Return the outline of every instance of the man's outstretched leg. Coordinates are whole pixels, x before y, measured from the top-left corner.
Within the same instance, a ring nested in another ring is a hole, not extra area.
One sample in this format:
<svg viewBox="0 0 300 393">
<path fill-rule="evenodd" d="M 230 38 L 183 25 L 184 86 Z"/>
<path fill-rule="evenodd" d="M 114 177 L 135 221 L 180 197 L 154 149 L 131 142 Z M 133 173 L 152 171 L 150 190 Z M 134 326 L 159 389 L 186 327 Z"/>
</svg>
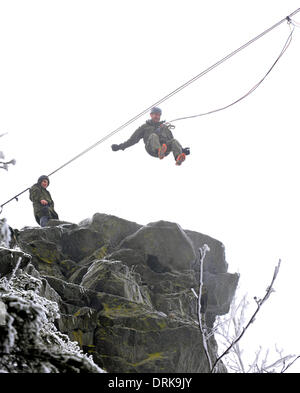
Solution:
<svg viewBox="0 0 300 393">
<path fill-rule="evenodd" d="M 161 159 L 162 159 L 165 157 L 167 150 L 167 145 L 165 144 L 161 144 L 159 138 L 160 137 L 156 134 L 154 133 L 150 135 L 149 138 L 147 142 L 146 149 L 151 155 L 156 156 Z"/>
<path fill-rule="evenodd" d="M 176 165 L 178 166 L 182 164 L 185 160 L 186 156 L 184 153 L 182 153 L 178 155 L 176 159 Z"/>
<path fill-rule="evenodd" d="M 159 148 L 158 153 L 158 155 L 159 159 L 163 159 L 165 157 L 167 150 L 167 146 L 166 144 L 162 144 L 161 148 Z"/>
<path fill-rule="evenodd" d="M 176 165 L 181 165 L 185 160 L 186 155 L 185 154 L 183 151 L 181 144 L 175 139 L 173 139 L 170 144 L 171 152 L 172 150 L 176 163 Z"/>
</svg>

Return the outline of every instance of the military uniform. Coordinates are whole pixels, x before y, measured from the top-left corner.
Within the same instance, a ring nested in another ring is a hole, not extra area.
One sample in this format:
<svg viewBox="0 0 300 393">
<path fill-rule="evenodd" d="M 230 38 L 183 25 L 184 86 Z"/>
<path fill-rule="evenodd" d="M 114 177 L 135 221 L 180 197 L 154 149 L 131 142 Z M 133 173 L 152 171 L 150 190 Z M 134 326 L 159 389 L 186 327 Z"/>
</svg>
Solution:
<svg viewBox="0 0 300 393">
<path fill-rule="evenodd" d="M 147 120 L 146 123 L 139 127 L 127 141 L 118 145 L 121 150 L 123 150 L 137 143 L 142 139 L 144 140 L 146 150 L 151 156 L 158 157 L 158 151 L 161 147 L 163 143 L 167 145 L 167 151 L 165 155 L 167 155 L 172 151 L 175 159 L 176 159 L 178 155 L 182 153 L 182 147 L 178 141 L 174 138 L 172 133 L 168 126 L 160 122 L 155 122 L 151 120 Z"/>
<path fill-rule="evenodd" d="M 54 203 L 48 190 L 42 187 L 40 183 L 37 183 L 30 188 L 30 199 L 33 203 L 34 215 L 36 220 L 39 225 L 41 225 L 41 218 L 46 217 L 49 219 L 58 219 L 58 215 L 54 209 Z M 48 205 L 42 205 L 40 200 L 46 200 L 48 203 Z"/>
</svg>

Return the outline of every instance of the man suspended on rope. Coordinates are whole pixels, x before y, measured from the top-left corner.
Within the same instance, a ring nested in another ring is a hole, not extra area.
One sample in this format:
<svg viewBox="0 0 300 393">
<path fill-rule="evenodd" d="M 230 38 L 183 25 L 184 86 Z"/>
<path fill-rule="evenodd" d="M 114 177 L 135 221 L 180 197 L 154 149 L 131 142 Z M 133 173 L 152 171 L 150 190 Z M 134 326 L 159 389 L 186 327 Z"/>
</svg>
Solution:
<svg viewBox="0 0 300 393">
<path fill-rule="evenodd" d="M 54 203 L 49 192 L 47 188 L 49 185 L 49 178 L 46 176 L 40 176 L 37 183 L 33 185 L 30 189 L 30 199 L 33 203 L 34 215 L 37 222 L 41 227 L 45 227 L 50 219 L 59 219 L 58 215 L 54 209 Z"/>
<path fill-rule="evenodd" d="M 151 119 L 147 120 L 146 123 L 139 127 L 127 141 L 118 145 L 114 143 L 111 147 L 113 151 L 123 150 L 139 142 L 143 137 L 146 151 L 152 156 L 162 159 L 172 151 L 177 165 L 181 165 L 182 163 L 190 152 L 190 148 L 182 148 L 181 144 L 174 138 L 170 129 L 173 126 L 165 124 L 160 120 L 162 112 L 160 108 L 156 107 L 153 107 L 150 113 Z"/>
</svg>

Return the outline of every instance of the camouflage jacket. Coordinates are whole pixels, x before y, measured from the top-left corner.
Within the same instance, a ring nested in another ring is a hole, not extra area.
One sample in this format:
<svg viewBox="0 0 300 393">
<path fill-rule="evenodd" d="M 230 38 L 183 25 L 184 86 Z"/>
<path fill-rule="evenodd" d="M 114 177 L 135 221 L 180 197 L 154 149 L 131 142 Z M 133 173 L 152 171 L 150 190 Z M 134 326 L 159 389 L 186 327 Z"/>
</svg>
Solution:
<svg viewBox="0 0 300 393">
<path fill-rule="evenodd" d="M 33 203 L 34 215 L 37 222 L 40 223 L 40 218 L 45 215 L 47 215 L 47 210 L 48 210 L 49 217 L 49 218 L 53 218 L 58 219 L 58 216 L 54 209 L 54 203 L 52 199 L 49 191 L 41 186 L 41 185 L 37 183 L 30 188 L 30 199 Z M 48 209 L 47 209 L 47 207 L 45 211 L 45 206 L 41 204 L 40 200 L 46 200 L 48 203 Z"/>
<path fill-rule="evenodd" d="M 146 123 L 139 127 L 127 141 L 119 145 L 120 149 L 124 150 L 125 149 L 137 143 L 143 138 L 145 145 L 146 145 L 151 134 L 155 133 L 159 136 L 161 144 L 162 142 L 167 144 L 173 140 L 173 135 L 169 128 L 161 122 L 156 123 L 151 120 L 147 120 Z"/>
</svg>

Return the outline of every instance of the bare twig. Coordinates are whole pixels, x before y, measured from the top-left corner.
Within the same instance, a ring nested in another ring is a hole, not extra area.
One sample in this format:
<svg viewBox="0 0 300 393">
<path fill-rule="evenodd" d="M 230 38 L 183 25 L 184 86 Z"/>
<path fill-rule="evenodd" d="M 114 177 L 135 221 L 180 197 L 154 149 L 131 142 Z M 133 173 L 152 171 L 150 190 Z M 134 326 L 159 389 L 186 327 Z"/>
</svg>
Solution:
<svg viewBox="0 0 300 393">
<path fill-rule="evenodd" d="M 1 160 L 0 164 L 0 168 L 3 169 L 8 170 L 8 165 L 14 165 L 16 164 L 16 160 L 14 159 L 12 160 L 11 160 L 7 162 L 2 162 Z"/>
<path fill-rule="evenodd" d="M 211 369 L 212 374 L 215 370 L 217 365 L 222 358 L 229 353 L 234 346 L 240 341 L 249 327 L 254 321 L 258 313 L 262 306 L 266 301 L 274 290 L 273 289 L 273 285 L 277 277 L 279 270 L 281 262 L 281 260 L 279 260 L 278 264 L 275 268 L 272 280 L 270 285 L 267 287 L 265 296 L 261 299 L 254 298 L 256 302 L 257 307 L 246 326 L 242 329 L 242 331 L 236 339 L 234 339 L 230 346 L 217 358 Z"/>
<path fill-rule="evenodd" d="M 283 373 L 288 369 L 299 359 L 300 359 L 300 355 L 298 356 L 296 356 L 294 360 L 287 365 L 287 366 L 282 369 L 281 373 Z"/>
<path fill-rule="evenodd" d="M 0 169 L 8 170 L 8 165 L 15 165 L 17 160 L 13 159 L 7 162 L 1 161 L 0 164 Z M 4 159 L 5 157 L 2 151 L 0 151 L 0 159 Z M 7 134 L 7 131 L 6 133 L 0 134 L 0 138 L 1 137 Z"/>
<path fill-rule="evenodd" d="M 206 252 L 210 251 L 209 247 L 205 244 L 204 244 L 202 248 L 199 248 L 200 257 L 199 266 L 200 275 L 199 276 L 199 284 L 198 305 L 198 315 L 199 327 L 201 334 L 204 349 L 207 359 L 209 366 L 209 370 L 213 369 L 212 368 L 212 363 L 207 344 L 207 338 L 202 324 L 201 311 L 201 298 L 203 286 L 203 265 L 204 259 L 206 255 Z"/>
<path fill-rule="evenodd" d="M 22 257 L 19 257 L 17 261 L 16 265 L 8 282 L 9 285 L 10 283 L 13 279 L 19 267 L 22 260 Z"/>
<path fill-rule="evenodd" d="M 259 348 L 255 353 L 255 357 L 253 361 L 249 366 L 247 373 L 251 373 L 253 370 L 253 372 L 257 372 L 258 368 L 259 360 L 262 352 L 262 348 L 260 345 Z"/>
</svg>

